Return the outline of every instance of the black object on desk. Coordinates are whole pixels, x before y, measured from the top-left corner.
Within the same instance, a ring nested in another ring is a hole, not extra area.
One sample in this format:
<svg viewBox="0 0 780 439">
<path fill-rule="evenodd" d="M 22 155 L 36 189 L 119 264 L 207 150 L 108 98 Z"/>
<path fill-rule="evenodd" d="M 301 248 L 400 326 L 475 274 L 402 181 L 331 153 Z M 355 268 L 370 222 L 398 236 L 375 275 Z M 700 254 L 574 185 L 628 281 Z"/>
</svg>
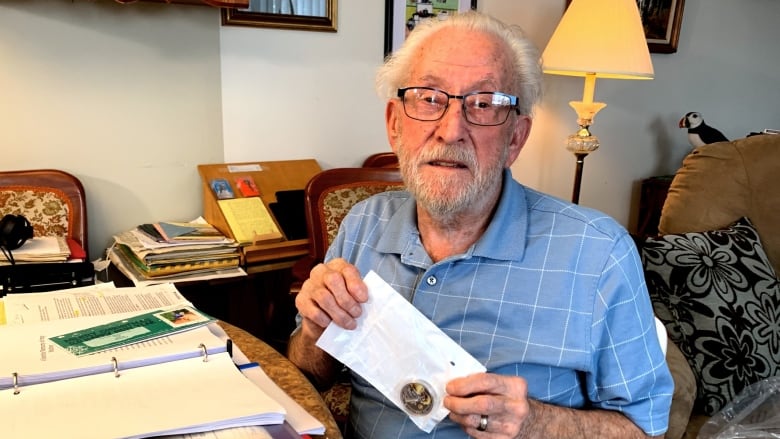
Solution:
<svg viewBox="0 0 780 439">
<path fill-rule="evenodd" d="M 0 266 L 0 298 L 7 293 L 40 292 L 84 286 L 94 284 L 94 268 L 90 261 L 78 262 L 30 263 Z"/>
</svg>

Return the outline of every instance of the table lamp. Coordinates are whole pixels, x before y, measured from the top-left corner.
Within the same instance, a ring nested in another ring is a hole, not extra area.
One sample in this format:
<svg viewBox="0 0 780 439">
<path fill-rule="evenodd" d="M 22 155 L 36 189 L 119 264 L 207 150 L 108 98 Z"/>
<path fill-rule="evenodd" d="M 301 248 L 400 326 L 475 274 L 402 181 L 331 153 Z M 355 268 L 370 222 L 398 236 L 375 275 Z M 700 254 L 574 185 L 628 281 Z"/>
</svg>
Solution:
<svg viewBox="0 0 780 439">
<path fill-rule="evenodd" d="M 654 73 L 639 11 L 635 0 L 573 0 L 566 10 L 542 55 L 544 73 L 584 77 L 585 81 L 582 101 L 573 101 L 569 103 L 577 113 L 579 130 L 567 138 L 566 147 L 576 155 L 576 166 L 572 202 L 578 203 L 584 158 L 599 147 L 599 139 L 590 133 L 589 129 L 597 112 L 606 107 L 605 103 L 593 101 L 596 78 L 631 79 L 652 79 Z"/>
</svg>

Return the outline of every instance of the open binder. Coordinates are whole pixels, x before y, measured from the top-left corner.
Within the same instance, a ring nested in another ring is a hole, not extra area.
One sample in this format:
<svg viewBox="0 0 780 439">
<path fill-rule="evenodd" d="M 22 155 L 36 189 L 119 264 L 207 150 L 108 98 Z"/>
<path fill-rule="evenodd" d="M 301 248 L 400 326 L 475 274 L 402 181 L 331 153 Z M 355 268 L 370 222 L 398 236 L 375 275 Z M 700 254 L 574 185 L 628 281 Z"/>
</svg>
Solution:
<svg viewBox="0 0 780 439">
<path fill-rule="evenodd" d="M 55 322 L 5 327 L 0 333 L 0 345 L 5 349 L 0 362 L 0 411 L 3 415 L 3 437 L 16 438 L 38 437 L 79 438 L 137 438 L 208 431 L 234 427 L 281 424 L 285 416 L 284 408 L 255 385 L 251 384 L 236 367 L 223 341 L 206 326 L 169 336 L 82 357 L 77 357 L 51 344 L 47 337 L 107 321 L 105 317 L 64 320 Z"/>
</svg>

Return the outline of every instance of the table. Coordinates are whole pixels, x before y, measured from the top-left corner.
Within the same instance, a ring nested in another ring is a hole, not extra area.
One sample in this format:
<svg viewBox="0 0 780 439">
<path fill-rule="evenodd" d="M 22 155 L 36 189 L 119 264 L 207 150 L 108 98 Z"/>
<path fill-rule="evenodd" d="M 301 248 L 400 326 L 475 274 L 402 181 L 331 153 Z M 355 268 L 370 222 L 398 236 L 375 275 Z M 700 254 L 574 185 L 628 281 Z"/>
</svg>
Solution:
<svg viewBox="0 0 780 439">
<path fill-rule="evenodd" d="M 342 436 L 333 417 L 319 393 L 296 366 L 285 357 L 266 343 L 243 330 L 226 322 L 220 321 L 219 324 L 233 341 L 250 360 L 258 363 L 269 377 L 293 399 L 326 427 L 325 435 L 316 437 L 331 439 L 342 439 Z"/>
</svg>

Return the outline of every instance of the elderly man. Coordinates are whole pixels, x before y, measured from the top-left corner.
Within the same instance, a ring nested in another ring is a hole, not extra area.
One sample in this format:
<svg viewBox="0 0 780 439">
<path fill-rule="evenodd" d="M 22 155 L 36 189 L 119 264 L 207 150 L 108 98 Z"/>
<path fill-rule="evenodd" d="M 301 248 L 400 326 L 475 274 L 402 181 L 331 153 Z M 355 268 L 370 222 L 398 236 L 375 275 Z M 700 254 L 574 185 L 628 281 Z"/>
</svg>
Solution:
<svg viewBox="0 0 780 439">
<path fill-rule="evenodd" d="M 377 90 L 387 98 L 386 123 L 388 138 L 398 157 L 407 192 L 388 192 L 353 207 L 323 263 L 314 268 L 296 299 L 300 324 L 290 339 L 289 358 L 321 383 L 332 379 L 339 364 L 314 344 L 329 322 L 351 330 L 368 294 L 361 277 L 372 269 L 487 368 L 487 372 L 454 379 L 447 384 L 444 405 L 451 413 L 430 435 L 439 438 L 616 438 L 661 437 L 666 430 L 673 384 L 655 332 L 652 311 L 636 249 L 626 231 L 608 216 L 531 190 L 514 181 L 508 168 L 517 158 L 530 132 L 532 108 L 539 98 L 541 77 L 538 52 L 519 31 L 479 13 L 464 13 L 442 21 L 431 20 L 418 26 L 378 73 Z M 360 438 L 396 438 L 429 437 L 361 377 L 354 374 L 349 428 Z"/>
</svg>

